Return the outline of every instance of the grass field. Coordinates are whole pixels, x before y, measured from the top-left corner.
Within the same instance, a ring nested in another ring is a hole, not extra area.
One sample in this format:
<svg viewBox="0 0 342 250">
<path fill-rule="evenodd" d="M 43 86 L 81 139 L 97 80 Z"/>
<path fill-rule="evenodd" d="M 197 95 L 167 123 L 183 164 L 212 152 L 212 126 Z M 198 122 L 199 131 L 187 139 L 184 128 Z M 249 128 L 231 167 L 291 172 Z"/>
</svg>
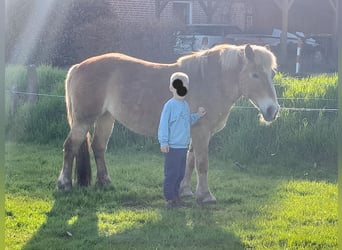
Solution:
<svg viewBox="0 0 342 250">
<path fill-rule="evenodd" d="M 57 192 L 55 186 L 62 162 L 62 149 L 54 146 L 6 143 L 6 222 L 6 249 L 181 249 L 337 249 L 337 172 L 326 172 L 324 166 L 313 166 L 303 162 L 296 167 L 275 165 L 249 165 L 242 168 L 236 166 L 233 162 L 210 158 L 209 184 L 218 201 L 216 205 L 200 206 L 191 198 L 192 207 L 172 210 L 165 210 L 162 194 L 163 162 L 162 155 L 157 151 L 148 153 L 131 149 L 112 150 L 107 155 L 108 164 L 113 183 L 109 186 L 102 188 L 92 186 L 88 188 L 74 187 L 70 193 Z M 194 187 L 197 182 L 193 177 Z"/>
</svg>

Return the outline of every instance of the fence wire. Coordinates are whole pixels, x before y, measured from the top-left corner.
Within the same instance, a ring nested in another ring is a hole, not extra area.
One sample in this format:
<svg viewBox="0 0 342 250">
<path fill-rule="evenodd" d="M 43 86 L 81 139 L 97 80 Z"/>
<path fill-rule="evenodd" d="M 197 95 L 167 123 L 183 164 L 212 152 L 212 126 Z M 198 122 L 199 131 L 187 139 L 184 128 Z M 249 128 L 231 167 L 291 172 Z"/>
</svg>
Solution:
<svg viewBox="0 0 342 250">
<path fill-rule="evenodd" d="M 6 90 L 6 92 L 11 94 L 14 95 L 26 95 L 41 96 L 50 97 L 65 98 L 65 96 L 58 95 L 46 94 L 36 93 L 24 92 L 20 91 Z"/>
</svg>

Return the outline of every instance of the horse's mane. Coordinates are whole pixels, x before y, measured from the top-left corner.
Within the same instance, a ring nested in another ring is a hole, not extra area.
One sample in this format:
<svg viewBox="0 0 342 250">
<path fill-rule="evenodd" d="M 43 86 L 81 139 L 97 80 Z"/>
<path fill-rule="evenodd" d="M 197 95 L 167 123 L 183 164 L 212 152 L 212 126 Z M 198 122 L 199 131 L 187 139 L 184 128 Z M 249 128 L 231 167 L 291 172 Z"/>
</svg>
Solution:
<svg viewBox="0 0 342 250">
<path fill-rule="evenodd" d="M 206 50 L 195 52 L 191 54 L 180 57 L 176 62 L 181 66 L 190 69 L 200 69 L 202 73 L 208 62 L 207 58 L 211 55 L 218 55 L 220 64 L 222 68 L 227 70 L 237 68 L 241 68 L 242 64 L 246 64 L 247 60 L 244 53 L 245 47 L 247 45 L 238 45 L 223 44 L 212 47 L 214 48 Z M 266 68 L 276 69 L 277 65 L 276 58 L 273 53 L 269 51 L 266 47 L 255 45 L 251 45 L 255 53 L 255 64 L 262 65 Z"/>
<path fill-rule="evenodd" d="M 245 46 L 247 45 L 238 45 L 240 46 L 232 45 L 222 45 L 220 54 L 222 66 L 228 68 L 235 68 L 236 64 L 247 63 L 247 59 L 244 54 Z M 257 45 L 251 45 L 254 52 L 254 62 L 258 65 L 262 65 L 266 69 L 271 69 L 275 70 L 277 67 L 277 63 L 276 58 L 272 52 L 266 47 Z"/>
<path fill-rule="evenodd" d="M 269 69 L 270 68 L 274 70 L 277 68 L 277 61 L 275 56 L 267 47 L 263 46 L 251 45 L 252 49 L 253 48 L 255 55 L 255 63 L 258 65 L 263 65 L 264 67 Z"/>
<path fill-rule="evenodd" d="M 218 59 L 218 63 L 222 63 L 221 64 L 229 67 L 234 68 L 239 61 L 238 60 L 238 51 L 233 49 L 228 49 L 234 45 L 217 45 L 212 48 L 205 50 L 194 52 L 191 54 L 180 57 L 177 61 L 177 63 L 183 67 L 192 69 L 204 67 L 207 63 L 208 61 L 207 60 L 210 55 L 217 55 L 219 59 L 221 57 L 220 62 Z M 226 55 L 227 59 L 226 60 L 220 56 L 224 53 L 228 54 Z"/>
</svg>

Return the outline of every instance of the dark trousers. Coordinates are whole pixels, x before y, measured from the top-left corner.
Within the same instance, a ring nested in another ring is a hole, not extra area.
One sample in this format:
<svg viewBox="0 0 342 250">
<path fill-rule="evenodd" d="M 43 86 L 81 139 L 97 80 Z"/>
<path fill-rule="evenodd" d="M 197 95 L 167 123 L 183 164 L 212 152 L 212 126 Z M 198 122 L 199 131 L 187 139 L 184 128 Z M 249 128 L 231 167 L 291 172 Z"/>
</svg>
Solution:
<svg viewBox="0 0 342 250">
<path fill-rule="evenodd" d="M 172 200 L 176 199 L 179 195 L 180 184 L 185 174 L 186 160 L 187 152 L 187 148 L 170 148 L 169 152 L 164 154 L 165 155 L 164 166 L 164 179 L 163 190 L 164 196 L 166 200 Z"/>
</svg>

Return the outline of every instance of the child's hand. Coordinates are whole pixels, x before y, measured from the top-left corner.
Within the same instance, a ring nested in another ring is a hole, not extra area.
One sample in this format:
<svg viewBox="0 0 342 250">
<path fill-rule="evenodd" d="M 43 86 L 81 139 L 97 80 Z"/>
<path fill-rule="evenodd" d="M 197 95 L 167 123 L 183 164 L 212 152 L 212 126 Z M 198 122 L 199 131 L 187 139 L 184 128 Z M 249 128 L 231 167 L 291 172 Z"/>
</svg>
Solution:
<svg viewBox="0 0 342 250">
<path fill-rule="evenodd" d="M 169 146 L 162 146 L 161 147 L 160 146 L 161 152 L 166 153 L 170 152 L 169 151 Z"/>
<path fill-rule="evenodd" d="M 198 109 L 198 113 L 200 117 L 202 117 L 206 114 L 206 110 L 202 107 L 199 107 Z"/>
</svg>

